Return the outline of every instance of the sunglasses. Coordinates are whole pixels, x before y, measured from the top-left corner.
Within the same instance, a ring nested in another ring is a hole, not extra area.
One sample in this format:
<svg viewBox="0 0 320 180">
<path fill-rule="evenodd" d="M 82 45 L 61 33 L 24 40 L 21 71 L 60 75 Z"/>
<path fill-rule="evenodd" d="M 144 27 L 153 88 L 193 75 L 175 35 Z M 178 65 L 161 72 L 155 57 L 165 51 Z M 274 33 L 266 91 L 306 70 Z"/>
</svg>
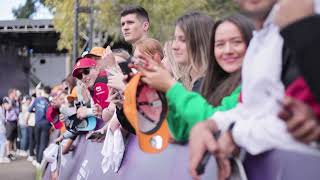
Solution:
<svg viewBox="0 0 320 180">
<path fill-rule="evenodd" d="M 77 79 L 82 80 L 83 76 L 83 73 L 85 75 L 89 75 L 90 71 L 90 68 L 87 68 L 80 70 L 77 76 L 76 77 Z"/>
</svg>

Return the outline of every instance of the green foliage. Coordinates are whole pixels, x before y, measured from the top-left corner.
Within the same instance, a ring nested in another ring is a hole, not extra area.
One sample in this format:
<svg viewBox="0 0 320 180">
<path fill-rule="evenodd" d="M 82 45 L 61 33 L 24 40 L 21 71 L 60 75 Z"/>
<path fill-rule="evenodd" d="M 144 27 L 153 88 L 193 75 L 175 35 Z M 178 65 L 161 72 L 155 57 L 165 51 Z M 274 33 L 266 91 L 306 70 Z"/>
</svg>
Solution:
<svg viewBox="0 0 320 180">
<path fill-rule="evenodd" d="M 33 0 L 26 0 L 25 4 L 24 5 L 20 5 L 17 9 L 12 9 L 12 12 L 15 17 L 15 18 L 19 19 L 24 18 L 28 18 L 26 19 L 30 18 L 31 15 L 36 12 L 35 3 L 37 2 Z"/>
<path fill-rule="evenodd" d="M 97 31 L 106 32 L 110 35 L 118 37 L 121 33 L 120 26 L 120 19 L 119 15 L 122 8 L 127 5 L 139 5 L 145 8 L 148 12 L 150 17 L 151 23 L 150 36 L 155 38 L 163 42 L 170 38 L 172 36 L 174 28 L 174 23 L 177 18 L 188 11 L 201 11 L 209 15 L 215 19 L 234 11 L 235 9 L 234 3 L 230 0 L 196 0 L 198 1 L 190 0 L 95 0 L 94 9 L 95 25 L 94 29 Z M 54 14 L 54 23 L 56 30 L 62 34 L 58 45 L 59 49 L 65 48 L 69 50 L 72 50 L 73 20 L 73 6 L 74 0 L 45 0 L 45 4 Z M 85 34 L 88 21 L 88 14 L 81 14 L 79 20 L 79 29 Z M 81 0 L 81 6 L 87 5 L 88 0 Z"/>
<path fill-rule="evenodd" d="M 53 12 L 54 16 L 53 22 L 56 30 L 60 33 L 60 39 L 58 43 L 58 48 L 59 50 L 63 49 L 67 49 L 71 52 L 72 48 L 73 36 L 74 12 L 73 8 L 74 4 L 73 0 L 45 0 L 45 6 L 46 6 Z M 80 14 L 79 17 L 78 21 L 79 27 L 79 33 L 81 34 L 86 33 L 86 30 L 88 18 L 86 14 Z M 87 6 L 87 0 L 79 0 L 80 5 L 83 6 Z"/>
</svg>

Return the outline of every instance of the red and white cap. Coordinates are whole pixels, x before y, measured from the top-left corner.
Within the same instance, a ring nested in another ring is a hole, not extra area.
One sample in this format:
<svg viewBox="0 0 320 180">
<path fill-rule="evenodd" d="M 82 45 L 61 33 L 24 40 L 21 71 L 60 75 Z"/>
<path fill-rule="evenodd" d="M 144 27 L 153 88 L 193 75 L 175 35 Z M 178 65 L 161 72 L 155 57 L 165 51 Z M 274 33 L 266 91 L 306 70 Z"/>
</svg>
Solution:
<svg viewBox="0 0 320 180">
<path fill-rule="evenodd" d="M 96 60 L 89 58 L 83 58 L 79 60 L 74 66 L 72 74 L 74 78 L 75 77 L 78 75 L 78 71 L 81 69 L 88 68 L 96 66 Z"/>
</svg>

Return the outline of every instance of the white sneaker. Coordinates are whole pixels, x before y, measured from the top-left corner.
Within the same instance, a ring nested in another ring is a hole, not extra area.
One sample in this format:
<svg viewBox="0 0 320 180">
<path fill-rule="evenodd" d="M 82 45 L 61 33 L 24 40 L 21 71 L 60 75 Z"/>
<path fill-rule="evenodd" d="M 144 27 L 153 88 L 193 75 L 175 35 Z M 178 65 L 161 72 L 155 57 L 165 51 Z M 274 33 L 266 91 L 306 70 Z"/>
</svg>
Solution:
<svg viewBox="0 0 320 180">
<path fill-rule="evenodd" d="M 28 153 L 26 151 L 22 150 L 20 152 L 20 156 L 25 157 L 29 156 L 28 155 Z"/>
<path fill-rule="evenodd" d="M 10 154 L 6 157 L 8 158 L 12 161 L 17 159 L 16 158 L 14 155 Z"/>
<path fill-rule="evenodd" d="M 17 156 L 19 151 L 19 150 L 15 151 L 10 151 L 9 155 L 10 154 L 14 155 L 12 156 Z"/>
<path fill-rule="evenodd" d="M 27 160 L 31 162 L 35 159 L 34 158 L 33 156 L 28 156 Z"/>
<path fill-rule="evenodd" d="M 41 169 L 41 164 L 37 162 L 35 166 L 37 169 Z"/>
<path fill-rule="evenodd" d="M 35 160 L 33 160 L 32 163 L 33 166 L 36 166 L 37 165 L 37 161 Z"/>
<path fill-rule="evenodd" d="M 10 163 L 11 161 L 9 158 L 5 157 L 4 158 L 0 158 L 0 163 Z"/>
</svg>

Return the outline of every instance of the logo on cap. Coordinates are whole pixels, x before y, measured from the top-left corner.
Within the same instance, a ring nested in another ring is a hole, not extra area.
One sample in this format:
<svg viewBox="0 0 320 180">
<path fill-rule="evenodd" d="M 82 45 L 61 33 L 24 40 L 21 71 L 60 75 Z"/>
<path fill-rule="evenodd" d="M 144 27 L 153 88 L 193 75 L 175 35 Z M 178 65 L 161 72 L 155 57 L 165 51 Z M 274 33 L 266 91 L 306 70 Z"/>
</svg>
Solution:
<svg viewBox="0 0 320 180">
<path fill-rule="evenodd" d="M 101 87 L 102 86 L 97 86 L 96 88 L 96 92 L 97 90 L 98 92 L 102 90 Z"/>
</svg>

